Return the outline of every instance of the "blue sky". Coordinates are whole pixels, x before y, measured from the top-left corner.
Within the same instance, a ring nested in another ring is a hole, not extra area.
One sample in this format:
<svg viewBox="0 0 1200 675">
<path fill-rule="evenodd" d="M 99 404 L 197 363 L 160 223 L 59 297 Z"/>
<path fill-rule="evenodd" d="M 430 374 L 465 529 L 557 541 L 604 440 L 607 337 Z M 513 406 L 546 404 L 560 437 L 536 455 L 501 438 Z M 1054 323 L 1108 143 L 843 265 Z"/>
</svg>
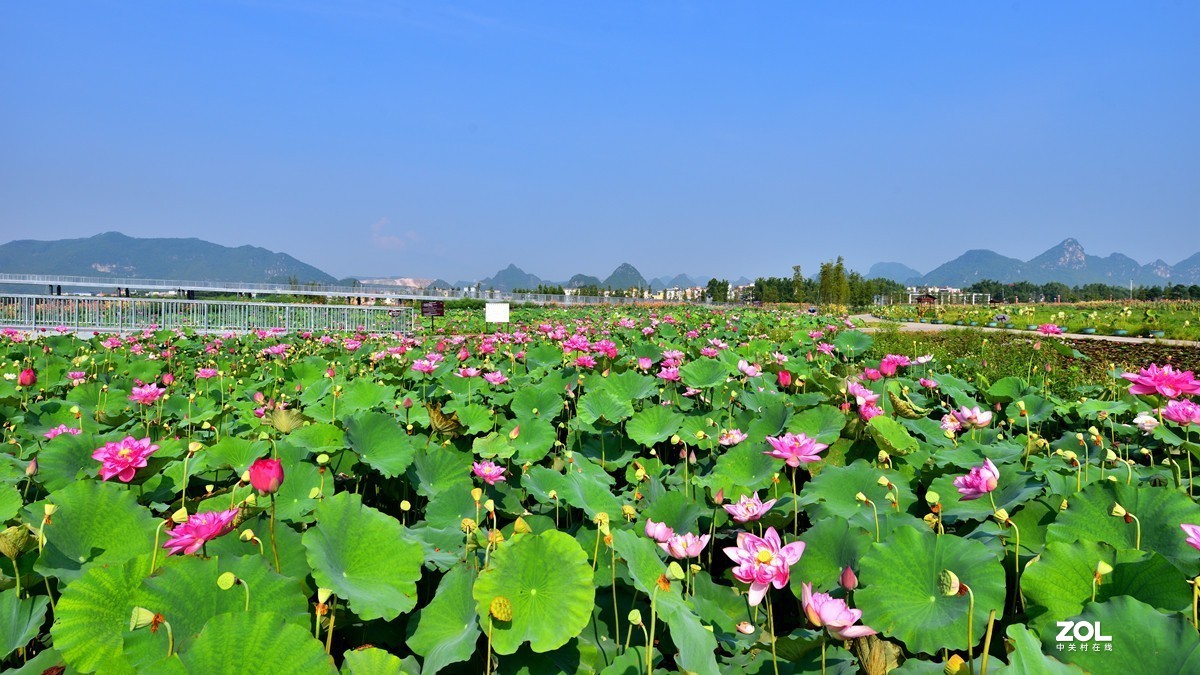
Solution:
<svg viewBox="0 0 1200 675">
<path fill-rule="evenodd" d="M 890 259 L 926 271 L 969 248 L 986 248 L 1026 260 L 1071 235 L 1095 255 L 1122 251 L 1145 263 L 1160 257 L 1172 264 L 1200 249 L 1200 3 L 1188 2 L 633 2 L 411 3 L 377 0 L 0 2 L 0 239 L 78 237 L 116 229 L 132 236 L 195 236 L 228 245 L 252 244 L 285 251 L 332 273 L 479 279 L 512 262 L 547 279 L 583 272 L 603 276 L 626 260 L 646 274 L 789 275 L 793 263 L 813 274 L 820 262 L 841 254 L 857 270 Z"/>
</svg>

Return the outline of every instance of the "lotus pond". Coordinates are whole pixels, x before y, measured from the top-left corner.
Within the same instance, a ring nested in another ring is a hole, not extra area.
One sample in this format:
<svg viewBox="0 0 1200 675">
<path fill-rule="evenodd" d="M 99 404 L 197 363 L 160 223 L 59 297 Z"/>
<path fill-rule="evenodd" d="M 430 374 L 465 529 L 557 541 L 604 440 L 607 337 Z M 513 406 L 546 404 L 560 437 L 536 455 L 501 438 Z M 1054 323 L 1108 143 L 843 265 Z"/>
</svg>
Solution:
<svg viewBox="0 0 1200 675">
<path fill-rule="evenodd" d="M 1150 366 L 1051 388 L 1040 364 L 1000 377 L 924 352 L 883 353 L 848 322 L 785 310 L 654 309 L 524 310 L 500 333 L 416 336 L 279 334 L 209 336 L 153 330 L 125 337 L 3 333 L 0 389 L 4 450 L 0 455 L 0 663 L 14 672 L 287 673 L 931 673 L 1200 672 L 1195 580 L 1200 574 L 1200 510 L 1193 487 L 1200 385 L 1191 374 Z M 1033 351 L 1031 359 L 1076 358 L 1066 347 Z"/>
<path fill-rule="evenodd" d="M 1063 304 L 1006 304 L 986 306 L 962 305 L 939 305 L 926 310 L 921 319 L 952 324 L 1009 327 L 1021 329 L 1046 324 L 1056 324 L 1068 332 L 1106 335 L 1154 337 L 1185 340 L 1200 340 L 1200 303 L 1193 301 L 1132 302 L 1087 302 Z M 894 305 L 870 310 L 880 317 L 892 320 L 918 320 L 918 309 L 910 305 Z"/>
</svg>

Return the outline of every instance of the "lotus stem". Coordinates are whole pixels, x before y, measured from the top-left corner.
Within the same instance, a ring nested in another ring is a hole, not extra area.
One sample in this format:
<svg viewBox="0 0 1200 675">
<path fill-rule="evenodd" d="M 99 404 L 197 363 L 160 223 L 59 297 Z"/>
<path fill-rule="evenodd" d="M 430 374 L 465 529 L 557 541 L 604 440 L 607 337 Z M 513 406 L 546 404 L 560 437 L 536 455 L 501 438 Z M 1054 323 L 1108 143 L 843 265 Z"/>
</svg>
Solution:
<svg viewBox="0 0 1200 675">
<path fill-rule="evenodd" d="M 238 583 L 244 588 L 245 594 L 245 600 L 244 611 L 248 612 L 250 608 L 250 590 L 247 583 L 244 579 L 239 578 Z"/>
<path fill-rule="evenodd" d="M 968 662 L 970 672 L 974 674 L 973 657 L 973 617 L 975 602 L 973 592 L 967 584 L 963 583 L 962 588 L 966 590 L 969 598 L 968 617 L 968 636 L 967 640 Z"/>
<path fill-rule="evenodd" d="M 489 623 L 487 636 L 487 640 L 485 668 L 485 675 L 490 675 L 491 669 L 491 664 L 492 660 L 491 655 L 492 636 L 494 624 L 494 619 L 489 615 Z"/>
<path fill-rule="evenodd" d="M 1132 513 L 1127 513 L 1133 520 L 1135 524 L 1135 550 L 1140 551 L 1141 529 L 1140 520 L 1137 516 Z"/>
<path fill-rule="evenodd" d="M 270 533 L 275 567 L 277 572 L 280 573 L 281 567 L 278 553 L 275 529 L 276 513 L 276 503 L 275 494 L 271 493 L 271 500 Z"/>
<path fill-rule="evenodd" d="M 1200 577 L 1192 579 L 1190 583 L 1193 587 L 1192 610 L 1193 625 L 1200 632 Z"/>
<path fill-rule="evenodd" d="M 987 663 L 989 655 L 990 644 L 993 632 L 994 622 L 996 614 L 996 610 L 992 609 L 989 615 L 988 624 L 986 632 L 981 664 L 981 675 L 986 675 L 987 669 Z"/>
<path fill-rule="evenodd" d="M 778 663 L 776 651 L 776 639 L 775 628 L 773 618 L 772 604 L 770 600 L 769 594 L 767 594 L 766 599 L 768 622 L 769 628 L 771 635 L 771 649 L 774 675 L 779 675 Z M 824 641 L 821 645 L 824 646 Z"/>
<path fill-rule="evenodd" d="M 152 553 L 151 574 L 154 571 L 156 564 L 159 547 L 159 540 L 161 531 L 167 521 L 166 519 L 162 519 L 156 529 L 155 538 Z M 39 540 L 40 542 L 40 535 Z"/>
<path fill-rule="evenodd" d="M 647 652 L 646 659 L 647 675 L 653 675 L 652 662 L 653 646 L 653 642 L 656 625 L 656 602 L 658 590 L 657 584 L 652 593 L 650 620 L 650 626 L 647 638 Z"/>
<path fill-rule="evenodd" d="M 614 618 L 614 633 L 617 639 L 619 639 L 619 616 L 616 585 L 616 578 L 615 547 L 610 547 L 612 559 L 611 564 L 612 580 L 611 587 L 613 604 Z M 626 642 L 628 644 L 628 637 Z"/>
<path fill-rule="evenodd" d="M 331 653 L 332 642 L 336 615 L 337 595 L 332 595 L 330 599 L 329 610 L 330 617 L 328 630 L 326 636 L 326 641 L 325 650 L 327 654 Z"/>
<path fill-rule="evenodd" d="M 166 630 L 168 635 L 168 645 L 167 656 L 169 659 L 173 652 L 174 640 L 173 635 L 173 631 L 170 623 L 164 620 L 162 623 Z"/>
</svg>

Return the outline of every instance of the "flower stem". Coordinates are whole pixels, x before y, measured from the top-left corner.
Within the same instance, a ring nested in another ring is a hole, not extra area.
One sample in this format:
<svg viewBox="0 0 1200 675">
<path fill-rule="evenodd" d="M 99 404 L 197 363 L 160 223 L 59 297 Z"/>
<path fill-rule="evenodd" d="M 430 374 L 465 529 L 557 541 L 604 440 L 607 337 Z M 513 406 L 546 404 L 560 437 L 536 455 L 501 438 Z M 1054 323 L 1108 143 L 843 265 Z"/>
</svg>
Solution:
<svg viewBox="0 0 1200 675">
<path fill-rule="evenodd" d="M 967 592 L 969 598 L 968 625 L 967 652 L 968 650 L 968 663 L 971 673 L 974 673 L 973 660 L 973 618 L 975 601 L 972 590 L 965 584 L 961 585 Z"/>
<path fill-rule="evenodd" d="M 773 617 L 772 604 L 768 593 L 766 599 L 768 622 L 771 635 L 771 647 L 774 675 L 779 675 L 778 663 L 776 651 L 776 637 Z"/>
<path fill-rule="evenodd" d="M 151 574 L 154 571 L 156 564 L 159 547 L 159 539 L 161 531 L 167 521 L 165 519 L 160 521 L 160 522 L 156 529 L 155 538 L 152 553 Z"/>
<path fill-rule="evenodd" d="M 1140 519 L 1132 513 L 1127 513 L 1133 520 L 1135 524 L 1135 550 L 1140 551 L 1141 529 L 1140 523 Z"/>
<path fill-rule="evenodd" d="M 167 657 L 169 658 L 173 653 L 174 641 L 172 628 L 169 622 L 163 620 L 162 624 L 165 628 L 167 632 L 168 636 L 168 644 Z"/>
<path fill-rule="evenodd" d="M 326 636 L 326 641 L 325 650 L 327 654 L 331 653 L 332 640 L 333 638 L 336 613 L 337 596 L 331 596 L 329 607 L 329 625 Z"/>
<path fill-rule="evenodd" d="M 992 638 L 996 609 L 990 611 L 988 623 L 981 660 L 981 675 L 986 675 L 991 638 Z"/>
<path fill-rule="evenodd" d="M 656 585 L 652 594 L 649 635 L 647 637 L 647 653 L 646 657 L 647 675 L 653 675 L 652 662 L 653 646 L 653 642 L 656 625 L 656 602 L 658 590 L 658 586 Z"/>
<path fill-rule="evenodd" d="M 271 494 L 271 507 L 270 530 L 271 540 L 275 567 L 278 574 L 281 569 L 279 558 L 275 531 L 276 509 L 276 504 L 275 495 Z"/>
</svg>

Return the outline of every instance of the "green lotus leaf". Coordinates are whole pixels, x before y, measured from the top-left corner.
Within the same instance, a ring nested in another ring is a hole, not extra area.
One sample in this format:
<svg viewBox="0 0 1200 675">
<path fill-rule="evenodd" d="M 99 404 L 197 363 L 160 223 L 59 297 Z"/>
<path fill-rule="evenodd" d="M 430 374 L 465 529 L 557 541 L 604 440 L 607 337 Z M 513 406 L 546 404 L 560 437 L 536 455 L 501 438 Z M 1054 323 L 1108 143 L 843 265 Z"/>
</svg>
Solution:
<svg viewBox="0 0 1200 675">
<path fill-rule="evenodd" d="M 678 583 L 672 583 L 670 590 L 665 592 L 657 587 L 657 581 L 666 571 L 666 566 L 659 557 L 659 549 L 652 541 L 629 530 L 615 530 L 613 534 L 614 546 L 619 556 L 625 560 L 636 588 L 646 595 L 655 597 L 659 616 L 667 623 L 670 637 L 678 652 L 676 660 L 681 669 L 698 673 L 719 673 L 715 657 L 717 645 L 714 633 L 703 625 L 696 613 L 683 598 Z"/>
<path fill-rule="evenodd" d="M 709 389 L 725 382 L 732 372 L 724 363 L 716 359 L 703 358 L 691 361 L 681 367 L 679 371 L 681 379 L 685 385 L 698 389 Z"/>
<path fill-rule="evenodd" d="M 604 382 L 604 387 L 620 400 L 633 401 L 641 400 L 655 393 L 657 389 L 655 378 L 632 371 L 610 375 Z"/>
<path fill-rule="evenodd" d="M 984 520 L 993 516 L 992 501 L 986 496 L 964 502 L 953 482 L 958 475 L 944 475 L 932 481 L 928 489 L 939 494 L 943 512 L 943 520 L 948 523 L 959 521 L 973 521 Z M 1019 465 L 1000 465 L 1000 485 L 991 494 L 997 508 L 1004 509 L 1011 513 L 1019 506 L 1032 499 L 1043 490 L 1042 484 L 1035 482 L 1031 475 L 1019 472 Z"/>
<path fill-rule="evenodd" d="M 780 468 L 779 460 L 764 454 L 762 446 L 743 441 L 739 444 L 726 450 L 718 456 L 715 468 L 708 474 L 695 479 L 697 483 L 708 488 L 713 492 L 723 489 L 726 499 L 735 501 L 743 495 L 752 493 L 767 487 L 771 484 L 772 477 Z"/>
<path fill-rule="evenodd" d="M 634 415 L 626 424 L 626 433 L 634 441 L 646 447 L 650 447 L 669 438 L 678 431 L 683 421 L 683 417 L 669 409 L 662 406 L 650 406 Z"/>
<path fill-rule="evenodd" d="M 475 602 L 472 595 L 473 575 L 466 566 L 457 566 L 443 577 L 432 601 L 416 614 L 415 629 L 406 643 L 411 650 L 424 658 L 422 672 L 432 675 L 449 664 L 468 660 L 474 654 L 480 633 L 475 610 Z"/>
<path fill-rule="evenodd" d="M 287 435 L 288 442 L 298 447 L 303 448 L 314 454 L 323 452 L 332 454 L 346 446 L 344 430 L 328 423 L 314 423 L 295 430 Z"/>
<path fill-rule="evenodd" d="M 1100 481 L 1084 487 L 1083 491 L 1068 498 L 1068 506 L 1048 528 L 1047 540 L 1068 542 L 1081 541 L 1105 542 L 1118 549 L 1138 548 L 1138 533 L 1140 521 L 1140 549 L 1156 551 L 1190 578 L 1200 573 L 1200 557 L 1187 543 L 1180 525 L 1184 523 L 1200 524 L 1200 506 L 1175 489 L 1166 487 L 1134 487 L 1111 481 Z M 1122 518 L 1110 515 L 1115 503 L 1139 519 L 1128 523 Z"/>
<path fill-rule="evenodd" d="M 105 672 L 120 673 L 133 673 L 134 669 L 124 653 L 121 640 L 128 630 L 136 592 L 150 572 L 151 554 L 145 554 L 119 564 L 99 564 L 90 566 L 83 574 L 64 587 L 55 609 L 55 621 L 51 629 L 53 644 L 68 665 L 81 672 L 92 672 L 102 668 Z"/>
<path fill-rule="evenodd" d="M 905 455 L 918 449 L 920 445 L 918 441 L 910 435 L 905 427 L 892 418 L 881 415 L 871 419 L 867 425 L 867 430 L 880 449 L 896 455 Z"/>
<path fill-rule="evenodd" d="M 1062 643 L 1063 649 L 1059 649 L 1058 630 L 1052 629 L 1041 633 L 1043 650 L 1063 661 L 1078 666 L 1091 673 L 1200 673 L 1200 640 L 1194 627 L 1180 614 L 1167 615 L 1132 597 L 1119 596 L 1100 603 L 1089 603 L 1074 621 L 1099 623 L 1099 634 L 1113 639 L 1108 642 L 1099 640 L 1076 642 L 1073 634 L 1067 634 L 1071 641 Z M 1072 642 L 1078 647 L 1074 650 L 1069 649 Z M 1086 645 L 1088 649 L 1080 649 L 1078 645 Z"/>
<path fill-rule="evenodd" d="M 138 505 L 135 496 L 128 488 L 107 482 L 88 480 L 76 482 L 49 495 L 45 501 L 58 506 L 58 510 L 44 529 L 45 547 L 34 569 L 46 576 L 54 576 L 64 582 L 75 581 L 89 563 L 118 563 L 152 550 L 158 521 L 146 509 Z M 41 523 L 42 507 L 35 505 L 26 510 L 28 522 Z"/>
<path fill-rule="evenodd" d="M 790 585 L 797 598 L 801 596 L 801 583 L 807 582 L 819 589 L 831 589 L 837 586 L 843 570 L 849 566 L 857 575 L 860 569 L 862 557 L 874 541 L 874 534 L 854 525 L 841 518 L 832 517 L 819 520 L 798 538 L 806 544 L 803 555 L 791 570 Z"/>
<path fill-rule="evenodd" d="M 873 522 L 872 506 L 857 501 L 856 494 L 862 493 L 875 504 L 881 522 L 896 513 L 886 498 L 889 489 L 879 484 L 880 477 L 887 478 L 896 488 L 901 512 L 914 505 L 915 497 L 906 479 L 898 471 L 878 469 L 865 461 L 859 460 L 845 467 L 830 466 L 822 471 L 805 485 L 799 499 L 799 505 L 809 507 L 810 518 L 818 519 L 830 516 L 836 516 L 856 523 Z"/>
<path fill-rule="evenodd" d="M 408 435 L 403 427 L 391 415 L 377 412 L 362 412 L 345 420 L 345 431 L 346 441 L 362 461 L 378 471 L 386 477 L 392 478 L 403 474 L 412 461 L 416 450 L 412 441 L 413 437 Z"/>
<path fill-rule="evenodd" d="M 1041 645 L 1035 633 L 1020 624 L 1013 624 L 1008 627 L 1006 633 L 1013 648 L 1009 655 L 1009 663 L 1007 667 L 997 668 L 996 672 L 1014 675 L 1073 675 L 1083 673 L 1076 666 L 1068 665 L 1042 653 Z"/>
<path fill-rule="evenodd" d="M 270 453 L 271 446 L 265 441 L 250 441 L 230 435 L 226 435 L 204 451 L 209 467 L 227 467 L 233 470 L 239 476 L 248 469 L 256 459 L 266 456 Z"/>
<path fill-rule="evenodd" d="M 988 388 L 986 396 L 987 400 L 992 403 L 1008 403 L 1019 399 L 1023 396 L 1034 391 L 1023 379 L 1013 376 L 1007 376 L 997 381 Z"/>
<path fill-rule="evenodd" d="M 553 424 L 545 419 L 535 418 L 519 418 L 511 421 L 503 427 L 503 435 L 506 439 L 509 433 L 519 425 L 518 437 L 510 440 L 510 444 L 516 451 L 516 461 L 523 464 L 527 462 L 531 463 L 539 461 L 550 451 L 558 437 Z"/>
<path fill-rule="evenodd" d="M 643 518 L 665 523 L 675 531 L 680 533 L 689 532 L 696 533 L 699 518 L 711 514 L 707 506 L 699 503 L 693 498 L 680 491 L 669 491 L 658 496 L 643 513 Z"/>
<path fill-rule="evenodd" d="M 792 417 L 787 426 L 787 431 L 794 433 L 803 433 L 807 436 L 827 445 L 831 444 L 838 439 L 847 421 L 847 416 L 837 408 L 829 405 L 820 405 L 798 412 Z"/>
<path fill-rule="evenodd" d="M 416 582 L 421 576 L 422 551 L 420 546 L 405 537 L 405 528 L 394 518 L 363 504 L 361 496 L 342 491 L 324 500 L 316 510 L 316 523 L 303 534 L 303 543 L 318 586 L 331 589 L 338 597 L 346 600 L 356 615 L 365 620 L 380 618 L 390 620 L 414 608 L 417 600 Z"/>
<path fill-rule="evenodd" d="M 91 456 L 96 449 L 104 445 L 105 441 L 89 433 L 84 433 L 77 435 L 63 434 L 45 443 L 37 455 L 38 465 L 38 472 L 35 478 L 46 490 L 51 492 L 62 489 L 75 482 L 81 474 L 93 477 L 98 474 L 100 463 Z"/>
<path fill-rule="evenodd" d="M 1127 594 L 1160 610 L 1180 611 L 1190 607 L 1191 595 L 1185 580 L 1178 570 L 1157 553 L 1142 553 L 1130 550 L 1115 551 L 1110 545 L 1094 542 L 1083 541 L 1070 543 L 1051 542 L 1039 559 L 1029 564 L 1022 575 L 1022 587 L 1027 603 L 1031 626 L 1041 632 L 1054 629 L 1054 622 L 1073 618 L 1079 614 L 1087 602 L 1092 601 L 1093 581 L 1100 561 L 1112 567 L 1112 572 L 1102 576 L 1095 588 L 1095 602 Z"/>
<path fill-rule="evenodd" d="M 552 420 L 563 409 L 564 403 L 561 390 L 551 389 L 549 383 L 543 382 L 535 386 L 523 388 L 515 394 L 511 403 L 511 410 L 515 417 L 537 417 L 548 421 Z"/>
<path fill-rule="evenodd" d="M 44 621 L 49 602 L 46 596 L 36 596 L 24 599 L 19 599 L 15 588 L 0 592 L 0 661 L 6 659 L 12 652 L 25 645 L 37 635 Z"/>
<path fill-rule="evenodd" d="M 430 445 L 431 446 L 418 448 L 414 458 L 413 464 L 408 473 L 411 483 L 416 486 L 417 493 L 428 498 L 432 498 L 443 492 L 456 490 L 469 491 L 472 482 L 471 477 L 472 456 L 455 448 Z"/>
<path fill-rule="evenodd" d="M 930 532 L 904 527 L 893 532 L 884 541 L 872 545 L 863 556 L 859 578 L 865 587 L 855 592 L 855 601 L 863 613 L 862 622 L 886 635 L 901 640 L 910 650 L 932 655 L 943 649 L 963 650 L 967 647 L 968 599 L 967 595 L 946 597 L 938 589 L 938 576 L 944 570 L 950 570 L 973 591 L 975 600 L 971 641 L 972 646 L 984 635 L 989 612 L 995 608 L 998 617 L 1003 616 L 1005 596 L 1005 571 L 994 553 L 982 543 L 949 535 L 937 536 Z"/>
<path fill-rule="evenodd" d="M 259 675 L 266 670 L 278 667 L 292 673 L 337 673 L 332 657 L 325 653 L 323 645 L 314 638 L 311 632 L 292 623 L 278 615 L 262 612 L 243 612 L 217 615 L 208 621 L 190 649 L 179 655 L 190 673 L 222 673 L 226 675 Z"/>
<path fill-rule="evenodd" d="M 853 359 L 867 352 L 875 342 L 871 335 L 856 330 L 840 331 L 834 339 L 833 343 L 839 353 L 848 359 Z"/>
<path fill-rule="evenodd" d="M 779 436 L 792 417 L 792 409 L 776 397 L 763 404 L 757 411 L 755 418 L 747 428 L 748 438 L 747 442 L 759 444 L 768 436 Z"/>
<path fill-rule="evenodd" d="M 18 514 L 23 504 L 23 500 L 21 494 L 14 486 L 0 485 L 0 527 L 9 520 Z"/>
<path fill-rule="evenodd" d="M 585 394 L 580 398 L 578 413 L 579 419 L 588 424 L 595 424 L 599 422 L 607 424 L 618 424 L 631 417 L 635 413 L 629 399 L 621 399 L 604 389 L 598 389 Z"/>
<path fill-rule="evenodd" d="M 538 534 L 517 535 L 492 554 L 490 567 L 480 572 L 473 589 L 477 613 L 484 631 L 490 631 L 494 651 L 498 654 L 512 654 L 526 641 L 534 652 L 545 652 L 557 649 L 582 632 L 588 623 L 594 602 L 595 593 L 593 574 L 585 550 L 569 535 L 555 530 Z M 511 605 L 511 621 L 494 620 L 489 612 L 492 602 L 497 597 L 506 598 Z"/>
<path fill-rule="evenodd" d="M 374 647 L 354 649 L 343 653 L 343 663 L 340 673 L 344 675 L 416 675 L 422 671 L 416 668 L 406 667 L 400 658 L 382 649 Z"/>
</svg>

